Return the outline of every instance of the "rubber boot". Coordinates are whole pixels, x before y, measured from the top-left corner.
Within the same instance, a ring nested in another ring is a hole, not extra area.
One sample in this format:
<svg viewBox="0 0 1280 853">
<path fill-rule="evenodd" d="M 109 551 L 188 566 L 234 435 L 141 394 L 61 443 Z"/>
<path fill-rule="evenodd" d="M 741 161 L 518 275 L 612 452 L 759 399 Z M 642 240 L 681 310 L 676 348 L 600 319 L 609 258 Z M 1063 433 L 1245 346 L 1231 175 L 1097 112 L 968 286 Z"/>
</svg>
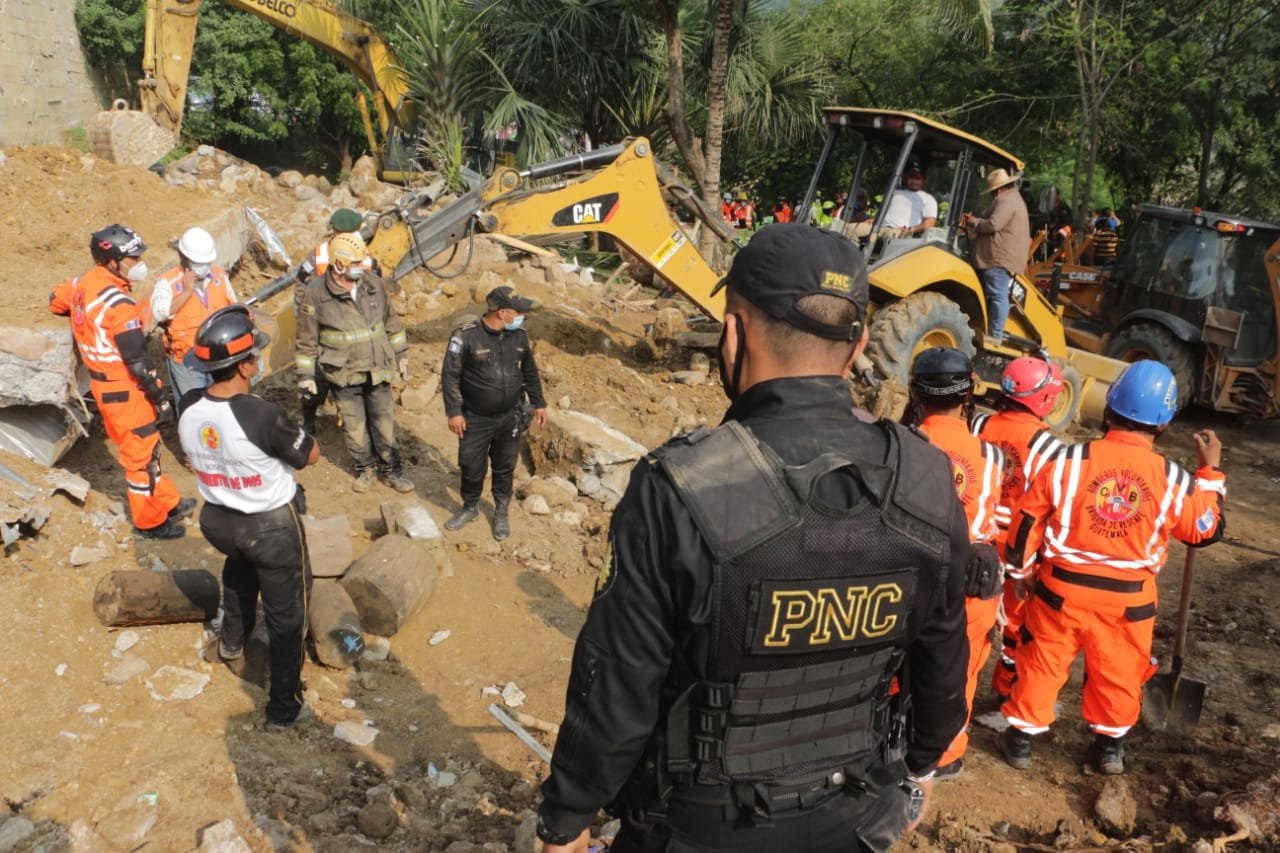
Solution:
<svg viewBox="0 0 1280 853">
<path fill-rule="evenodd" d="M 1031 764 L 1032 736 L 1011 726 L 998 736 L 997 743 L 1008 764 L 1016 769 L 1023 770 L 1029 769 Z"/>
<path fill-rule="evenodd" d="M 1112 737 L 1099 734 L 1095 740 L 1095 748 L 1097 753 L 1098 767 L 1099 771 L 1106 775 L 1120 775 L 1124 773 L 1124 758 L 1123 737 Z"/>
<path fill-rule="evenodd" d="M 510 529 L 508 513 L 509 499 L 495 501 L 495 508 L 493 524 L 493 536 L 495 540 L 501 541 L 507 539 L 510 535 Z"/>
<path fill-rule="evenodd" d="M 468 504 L 464 504 L 458 512 L 444 523 L 445 530 L 455 531 L 458 530 L 475 519 L 479 516 L 479 511 L 476 504 L 472 503 Z"/>
</svg>

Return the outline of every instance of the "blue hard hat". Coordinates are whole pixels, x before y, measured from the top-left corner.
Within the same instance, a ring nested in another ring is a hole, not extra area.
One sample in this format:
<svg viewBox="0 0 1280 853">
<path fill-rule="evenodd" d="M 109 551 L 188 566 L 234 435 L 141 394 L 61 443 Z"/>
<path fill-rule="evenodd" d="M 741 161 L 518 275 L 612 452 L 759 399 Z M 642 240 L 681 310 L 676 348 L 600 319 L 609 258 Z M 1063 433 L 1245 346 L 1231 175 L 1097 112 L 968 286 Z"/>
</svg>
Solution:
<svg viewBox="0 0 1280 853">
<path fill-rule="evenodd" d="M 1177 410 L 1178 390 L 1177 382 L 1171 370 L 1161 362 L 1152 360 L 1141 360 L 1130 365 L 1112 386 L 1107 395 L 1107 408 L 1119 416 L 1136 423 L 1158 427 L 1167 425 L 1172 419 Z"/>
</svg>

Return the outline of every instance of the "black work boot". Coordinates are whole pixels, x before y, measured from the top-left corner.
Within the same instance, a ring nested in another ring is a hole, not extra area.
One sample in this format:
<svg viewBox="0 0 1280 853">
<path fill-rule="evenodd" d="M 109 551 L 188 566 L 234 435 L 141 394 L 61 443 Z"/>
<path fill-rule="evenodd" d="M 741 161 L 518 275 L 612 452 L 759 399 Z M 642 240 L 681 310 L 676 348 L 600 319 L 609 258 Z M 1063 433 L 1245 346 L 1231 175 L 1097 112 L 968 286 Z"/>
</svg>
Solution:
<svg viewBox="0 0 1280 853">
<path fill-rule="evenodd" d="M 493 536 L 495 540 L 501 541 L 507 539 L 510 534 L 510 528 L 508 515 L 509 499 L 495 500 L 495 508 L 493 524 Z"/>
<path fill-rule="evenodd" d="M 472 521 L 479 516 L 479 511 L 476 503 L 465 503 L 456 514 L 447 520 L 444 524 L 445 529 L 452 531 L 456 531 Z"/>
<path fill-rule="evenodd" d="M 1031 761 L 1032 736 L 1011 726 L 998 736 L 997 743 L 1008 764 L 1016 769 L 1023 770 L 1029 769 Z"/>
<path fill-rule="evenodd" d="M 168 512 L 167 520 L 180 521 L 192 515 L 196 507 L 197 503 L 195 499 L 189 498 L 181 498 L 178 504 Z"/>
<path fill-rule="evenodd" d="M 1095 740 L 1095 746 L 1099 771 L 1106 775 L 1120 775 L 1124 773 L 1124 758 L 1123 737 L 1114 737 L 1098 734 Z"/>
</svg>

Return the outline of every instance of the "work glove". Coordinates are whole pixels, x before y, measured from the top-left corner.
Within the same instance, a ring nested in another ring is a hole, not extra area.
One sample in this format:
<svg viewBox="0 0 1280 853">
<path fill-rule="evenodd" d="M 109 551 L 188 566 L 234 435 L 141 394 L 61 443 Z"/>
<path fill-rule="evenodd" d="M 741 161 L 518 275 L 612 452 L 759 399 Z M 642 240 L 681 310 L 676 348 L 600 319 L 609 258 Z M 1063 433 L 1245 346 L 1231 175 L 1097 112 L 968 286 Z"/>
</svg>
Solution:
<svg viewBox="0 0 1280 853">
<path fill-rule="evenodd" d="M 167 427 L 176 423 L 177 417 L 172 403 L 168 399 L 155 406 L 156 412 L 156 423 L 162 427 Z"/>
<path fill-rule="evenodd" d="M 398 361 L 398 367 L 401 377 L 406 379 L 409 371 L 409 361 L 407 356 L 401 356 Z"/>
<path fill-rule="evenodd" d="M 307 399 L 318 395 L 318 388 L 314 377 L 307 377 L 299 380 L 297 386 L 302 398 Z"/>
<path fill-rule="evenodd" d="M 994 597 L 1001 586 L 1003 578 L 1001 561 L 994 546 L 989 543 L 974 543 L 971 547 L 971 554 L 966 569 L 966 584 L 965 593 L 967 597 L 989 600 Z"/>
</svg>

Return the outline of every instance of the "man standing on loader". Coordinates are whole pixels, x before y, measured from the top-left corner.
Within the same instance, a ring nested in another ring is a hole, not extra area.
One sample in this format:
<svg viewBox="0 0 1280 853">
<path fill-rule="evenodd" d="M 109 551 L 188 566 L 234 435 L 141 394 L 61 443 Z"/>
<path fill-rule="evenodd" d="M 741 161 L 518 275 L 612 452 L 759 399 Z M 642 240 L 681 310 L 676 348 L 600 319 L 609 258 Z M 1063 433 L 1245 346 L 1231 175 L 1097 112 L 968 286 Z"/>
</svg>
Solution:
<svg viewBox="0 0 1280 853">
<path fill-rule="evenodd" d="M 107 433 L 119 450 L 119 462 L 126 474 L 128 503 L 135 534 L 141 538 L 170 539 L 185 535 L 181 520 L 195 509 L 195 500 L 181 498 L 174 483 L 160 471 L 160 425 L 174 423 L 175 409 L 147 355 L 142 316 L 131 294 L 133 284 L 145 280 L 148 266 L 140 259 L 147 248 L 137 233 L 116 223 L 92 234 L 89 246 L 95 265 L 89 272 L 57 286 L 50 297 L 50 312 L 70 318 L 73 336 L 90 380 L 90 388 Z"/>
<path fill-rule="evenodd" d="M 1000 543 L 1005 543 L 1013 509 L 1020 502 L 1025 491 L 1041 470 L 1064 446 L 1053 434 L 1043 418 L 1051 412 L 1064 386 L 1062 375 L 1057 365 L 1046 359 L 1026 356 L 1016 359 L 1005 368 L 1002 377 L 1002 392 L 993 415 L 978 414 L 970 421 L 974 434 L 996 445 L 1005 456 L 1005 467 L 996 514 Z M 1008 700 L 1015 674 L 1016 656 L 1026 603 L 1017 596 L 1015 579 L 1025 577 L 1021 566 L 1006 566 L 1002 605 L 1004 620 L 1001 641 L 1001 657 L 993 673 L 992 686 L 1001 702 Z"/>
<path fill-rule="evenodd" d="M 1039 473 L 1014 514 L 1005 558 L 1028 575 L 1018 582 L 1020 598 L 1035 594 L 1028 606 L 1011 697 L 1000 709 L 1011 725 L 997 741 L 1008 763 L 1019 770 L 1030 767 L 1033 737 L 1046 731 L 1055 718 L 1054 705 L 1076 655 L 1085 653 L 1082 715 L 1095 734 L 1095 755 L 1100 772 L 1111 775 L 1124 773 L 1123 739 L 1139 718 L 1144 683 L 1155 673 L 1152 645 L 1157 600 L 1156 576 L 1165 563 L 1171 535 L 1191 546 L 1209 544 L 1222 536 L 1225 475 L 1220 469 L 1222 445 L 1211 429 L 1194 433 L 1200 466 L 1193 476 L 1155 451 L 1153 445 L 1174 417 L 1179 390 L 1171 370 L 1160 362 L 1145 360 L 1132 364 L 1108 392 L 1104 438 L 1069 447 Z"/>
<path fill-rule="evenodd" d="M 973 242 L 973 263 L 980 273 L 987 301 L 989 335 L 998 340 L 1003 340 L 1005 326 L 1010 309 L 1010 289 L 1014 276 L 1025 273 L 1031 241 L 1029 216 L 1026 205 L 1018 190 L 1021 171 L 1010 173 L 1004 169 L 996 169 L 987 176 L 987 186 L 983 192 L 993 194 L 992 203 L 982 218 L 965 213 L 959 222 Z"/>
<path fill-rule="evenodd" d="M 973 406 L 974 371 L 970 359 L 957 349 L 937 347 L 923 351 L 912 365 L 910 387 L 911 400 L 906 419 L 950 458 L 952 481 L 966 517 L 972 548 L 966 571 L 965 606 L 969 658 L 965 684 L 966 707 L 970 718 L 979 677 L 991 650 L 990 633 L 997 620 L 1001 567 L 995 544 L 998 528 L 995 520 L 1005 457 L 997 447 L 970 434 L 968 422 Z M 962 772 L 968 742 L 967 724 L 956 736 L 938 761 L 935 780 L 956 779 Z"/>
</svg>

